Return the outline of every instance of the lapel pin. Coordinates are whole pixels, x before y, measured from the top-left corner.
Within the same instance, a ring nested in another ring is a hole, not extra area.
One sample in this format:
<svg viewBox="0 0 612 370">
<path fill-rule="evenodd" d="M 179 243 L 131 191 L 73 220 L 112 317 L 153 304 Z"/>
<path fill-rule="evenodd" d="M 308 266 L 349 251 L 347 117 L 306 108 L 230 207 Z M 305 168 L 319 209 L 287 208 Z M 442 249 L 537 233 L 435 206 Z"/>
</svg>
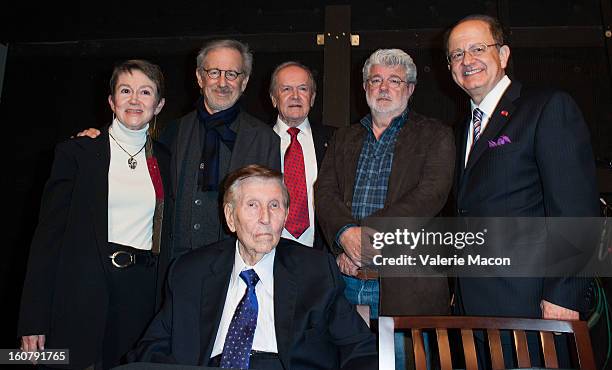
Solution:
<svg viewBox="0 0 612 370">
<path fill-rule="evenodd" d="M 501 113 L 502 116 L 507 117 L 509 115 L 508 111 L 504 110 L 502 110 Z"/>
</svg>

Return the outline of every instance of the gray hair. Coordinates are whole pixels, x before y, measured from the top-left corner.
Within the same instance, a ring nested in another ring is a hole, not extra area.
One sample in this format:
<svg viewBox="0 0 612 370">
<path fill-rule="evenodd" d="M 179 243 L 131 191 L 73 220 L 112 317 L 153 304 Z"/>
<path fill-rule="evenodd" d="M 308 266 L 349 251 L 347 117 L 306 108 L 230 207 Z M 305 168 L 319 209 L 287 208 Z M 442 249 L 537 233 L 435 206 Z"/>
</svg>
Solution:
<svg viewBox="0 0 612 370">
<path fill-rule="evenodd" d="M 383 65 L 388 67 L 397 66 L 403 66 L 406 71 L 405 81 L 410 83 L 417 84 L 417 68 L 411 57 L 407 53 L 400 49 L 379 49 L 372 53 L 366 61 L 362 69 L 363 77 L 363 82 L 365 83 L 369 77 L 370 68 L 374 65 Z"/>
<path fill-rule="evenodd" d="M 234 210 L 236 207 L 237 195 L 243 181 L 250 178 L 255 178 L 263 180 L 274 180 L 280 185 L 283 197 L 283 203 L 287 212 L 288 212 L 290 203 L 290 198 L 288 190 L 283 180 L 283 176 L 279 171 L 257 164 L 253 164 L 238 169 L 228 174 L 224 182 L 223 206 L 229 204 Z"/>
<path fill-rule="evenodd" d="M 270 85 L 269 90 L 269 94 L 274 95 L 275 89 L 276 91 L 278 74 L 282 69 L 293 66 L 298 67 L 302 69 L 307 73 L 311 87 L 312 93 L 316 93 L 316 83 L 311 70 L 306 66 L 296 61 L 287 61 L 277 66 L 272 73 Z"/>
<path fill-rule="evenodd" d="M 223 39 L 221 40 L 215 40 L 208 43 L 200 50 L 196 58 L 197 64 L 197 69 L 200 70 L 204 68 L 204 62 L 208 54 L 215 49 L 226 48 L 233 49 L 239 52 L 242 57 L 242 64 L 243 72 L 248 77 L 252 73 L 253 55 L 249 49 L 248 45 L 236 40 L 230 39 Z"/>
</svg>

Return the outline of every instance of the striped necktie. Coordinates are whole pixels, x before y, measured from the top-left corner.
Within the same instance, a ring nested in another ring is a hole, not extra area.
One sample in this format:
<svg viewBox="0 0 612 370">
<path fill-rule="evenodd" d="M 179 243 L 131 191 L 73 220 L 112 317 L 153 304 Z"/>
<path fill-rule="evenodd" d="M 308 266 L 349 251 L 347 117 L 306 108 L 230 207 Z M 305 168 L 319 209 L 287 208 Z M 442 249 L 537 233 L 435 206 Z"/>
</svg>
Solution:
<svg viewBox="0 0 612 370">
<path fill-rule="evenodd" d="M 473 141 L 472 146 L 475 145 L 476 141 L 480 138 L 481 131 L 481 127 L 483 115 L 483 111 L 476 107 L 473 111 Z"/>
</svg>

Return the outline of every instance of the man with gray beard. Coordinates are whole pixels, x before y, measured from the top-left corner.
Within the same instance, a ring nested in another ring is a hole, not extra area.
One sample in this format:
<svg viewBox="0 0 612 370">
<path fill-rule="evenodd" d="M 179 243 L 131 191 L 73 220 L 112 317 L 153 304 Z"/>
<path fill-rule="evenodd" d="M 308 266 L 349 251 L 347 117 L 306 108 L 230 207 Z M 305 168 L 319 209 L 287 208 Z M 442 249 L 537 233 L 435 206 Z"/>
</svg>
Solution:
<svg viewBox="0 0 612 370">
<path fill-rule="evenodd" d="M 280 171 L 279 138 L 270 127 L 247 113 L 239 107 L 238 100 L 246 88 L 252 69 L 253 56 L 246 45 L 236 40 L 217 40 L 209 43 L 202 48 L 197 57 L 196 79 L 203 95 L 196 104 L 196 109 L 166 127 L 159 140 L 172 151 L 171 171 L 175 200 L 172 248 L 174 256 L 228 237 L 219 213 L 219 187 L 226 174 L 249 164 L 258 164 Z"/>
<path fill-rule="evenodd" d="M 368 219 L 382 217 L 432 217 L 439 213 L 445 203 L 452 184 L 455 150 L 452 130 L 437 120 L 422 116 L 408 107 L 409 100 L 415 89 L 417 72 L 416 66 L 408 54 L 398 49 L 379 49 L 370 56 L 363 67 L 363 84 L 370 113 L 357 124 L 338 130 L 328 148 L 315 187 L 315 207 L 323 233 L 335 255 L 346 284 L 345 294 L 351 303 L 370 305 L 372 318 L 378 317 L 380 299 L 382 313 L 386 315 L 420 315 L 447 314 L 449 310 L 447 279 L 394 278 L 379 280 L 378 271 L 367 265 L 368 256 L 362 256 L 362 247 L 368 244 L 362 237 L 371 233 L 361 225 L 367 223 Z"/>
</svg>

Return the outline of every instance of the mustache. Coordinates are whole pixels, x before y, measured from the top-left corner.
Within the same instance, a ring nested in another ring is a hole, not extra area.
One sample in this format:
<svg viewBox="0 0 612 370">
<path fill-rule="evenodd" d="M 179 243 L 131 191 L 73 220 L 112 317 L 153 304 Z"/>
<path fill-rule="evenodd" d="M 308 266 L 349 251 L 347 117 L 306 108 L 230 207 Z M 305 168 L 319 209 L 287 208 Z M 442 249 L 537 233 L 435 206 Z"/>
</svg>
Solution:
<svg viewBox="0 0 612 370">
<path fill-rule="evenodd" d="M 380 98 L 387 99 L 391 99 L 391 95 L 387 92 L 386 92 L 382 91 L 384 92 L 380 92 L 377 97 L 379 100 Z"/>
<path fill-rule="evenodd" d="M 219 86 L 215 88 L 214 91 L 219 93 L 226 94 L 230 93 L 234 90 L 229 86 Z"/>
</svg>

